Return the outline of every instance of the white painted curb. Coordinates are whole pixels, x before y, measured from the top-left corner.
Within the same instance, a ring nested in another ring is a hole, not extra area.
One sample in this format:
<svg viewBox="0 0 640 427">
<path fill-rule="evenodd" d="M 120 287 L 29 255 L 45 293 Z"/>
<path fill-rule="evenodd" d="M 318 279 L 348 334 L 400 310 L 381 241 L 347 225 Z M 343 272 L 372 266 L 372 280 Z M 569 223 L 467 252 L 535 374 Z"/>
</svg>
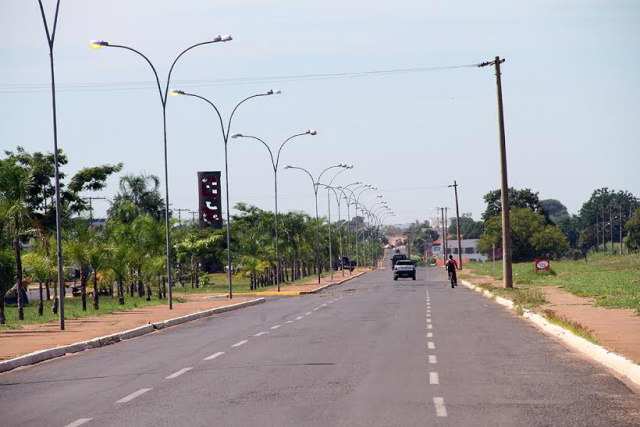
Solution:
<svg viewBox="0 0 640 427">
<path fill-rule="evenodd" d="M 344 283 L 363 275 L 368 271 L 365 271 L 358 273 L 355 275 L 344 279 L 338 282 L 330 283 L 326 285 L 317 288 L 310 291 L 302 292 L 300 292 L 300 295 L 308 294 L 312 294 L 320 292 L 330 287 Z"/>
<path fill-rule="evenodd" d="M 640 366 L 634 363 L 628 359 L 601 346 L 590 342 L 557 325 L 551 323 L 542 315 L 523 309 L 523 317 L 545 332 L 556 337 L 572 348 L 588 356 L 597 362 L 611 369 L 635 383 L 640 385 Z M 514 305 L 513 301 L 497 296 L 491 292 L 471 284 L 467 281 L 461 280 L 460 282 L 466 287 L 475 291 L 490 299 L 494 299 L 497 303 L 510 309 L 514 309 Z"/>
<path fill-rule="evenodd" d="M 104 346 L 140 336 L 162 329 L 213 315 L 251 306 L 266 302 L 264 298 L 256 299 L 235 304 L 228 306 L 215 308 L 171 319 L 161 322 L 153 323 L 128 330 L 89 340 L 49 349 L 37 351 L 26 355 L 0 362 L 0 373 L 8 371 L 22 366 L 31 365 L 39 362 L 90 349 Z"/>
</svg>

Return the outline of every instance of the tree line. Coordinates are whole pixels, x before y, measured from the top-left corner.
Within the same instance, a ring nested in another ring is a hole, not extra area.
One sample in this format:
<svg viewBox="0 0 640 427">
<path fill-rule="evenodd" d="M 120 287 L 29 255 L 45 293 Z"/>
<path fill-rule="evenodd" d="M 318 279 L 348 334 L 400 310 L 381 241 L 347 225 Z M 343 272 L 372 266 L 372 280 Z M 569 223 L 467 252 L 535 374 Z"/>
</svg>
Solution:
<svg viewBox="0 0 640 427">
<path fill-rule="evenodd" d="M 84 216 L 89 209 L 89 199 L 81 195 L 104 189 L 108 177 L 122 171 L 122 164 L 84 168 L 68 180 L 61 174 L 61 203 L 63 255 L 66 276 L 72 281 L 74 273 L 79 275 L 79 293 L 84 311 L 89 303 L 95 310 L 99 309 L 100 295 L 115 298 L 123 305 L 126 297 L 166 299 L 166 263 L 165 206 L 159 191 L 160 181 L 157 176 L 144 174 L 120 176 L 118 192 L 110 203 L 105 225 L 97 226 Z M 5 323 L 4 300 L 7 290 L 18 306 L 18 320 L 24 320 L 25 274 L 39 283 L 38 313 L 42 315 L 45 300 L 53 299 L 52 311 L 57 314 L 57 252 L 55 230 L 55 196 L 53 158 L 51 153 L 29 153 L 19 146 L 16 151 L 6 151 L 0 162 L 0 323 Z M 374 228 L 366 228 L 362 216 L 330 224 L 323 218 L 319 219 L 320 235 L 320 263 L 316 263 L 316 220 L 303 212 L 290 212 L 279 215 L 281 282 L 288 283 L 334 267 L 342 246 L 344 256 L 355 258 L 355 226 L 361 230 L 359 239 L 378 242 L 380 237 Z M 239 202 L 232 218 L 231 243 L 234 269 L 239 274 L 248 277 L 251 289 L 276 284 L 274 213 Z M 172 217 L 172 258 L 177 284 L 195 287 L 210 284 L 208 272 L 223 271 L 227 254 L 224 230 L 199 228 L 197 221 L 180 222 Z M 371 259 L 370 244 L 358 247 L 361 259 Z M 67 156 L 60 150 L 58 154 L 60 168 L 67 164 Z M 331 228 L 332 260 L 329 259 L 329 228 Z M 382 254 L 380 246 L 377 242 L 374 246 L 376 258 Z M 88 294 L 92 294 L 92 301 L 88 301 Z"/>
</svg>

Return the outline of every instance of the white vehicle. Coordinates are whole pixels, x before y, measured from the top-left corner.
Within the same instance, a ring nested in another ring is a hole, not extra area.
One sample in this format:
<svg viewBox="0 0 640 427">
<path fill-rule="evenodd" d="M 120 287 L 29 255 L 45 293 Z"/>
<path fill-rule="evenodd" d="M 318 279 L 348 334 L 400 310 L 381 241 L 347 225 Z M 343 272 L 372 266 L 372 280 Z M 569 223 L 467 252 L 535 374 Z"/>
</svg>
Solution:
<svg viewBox="0 0 640 427">
<path fill-rule="evenodd" d="M 399 260 L 395 263 L 394 268 L 394 280 L 396 280 L 400 277 L 410 277 L 414 280 L 416 280 L 416 269 L 413 261 L 404 259 L 406 260 Z"/>
</svg>

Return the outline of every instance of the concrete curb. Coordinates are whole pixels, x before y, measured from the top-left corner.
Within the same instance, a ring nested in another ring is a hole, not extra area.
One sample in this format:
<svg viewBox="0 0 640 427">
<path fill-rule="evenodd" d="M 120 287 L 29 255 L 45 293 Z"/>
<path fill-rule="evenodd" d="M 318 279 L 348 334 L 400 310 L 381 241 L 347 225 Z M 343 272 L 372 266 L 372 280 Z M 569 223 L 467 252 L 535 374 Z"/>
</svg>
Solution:
<svg viewBox="0 0 640 427">
<path fill-rule="evenodd" d="M 354 275 L 337 282 L 331 283 L 314 289 L 310 291 L 301 291 L 300 294 L 301 295 L 318 293 L 330 287 L 342 284 L 363 275 L 367 273 L 367 271 L 363 271 Z"/>
<path fill-rule="evenodd" d="M 601 346 L 593 343 L 557 325 L 550 323 L 546 317 L 523 308 L 523 317 L 545 332 L 559 339 L 572 348 L 584 354 L 599 363 L 611 369 L 617 373 L 627 378 L 636 384 L 640 385 L 640 366 L 634 363 L 628 359 Z M 461 279 L 460 283 L 466 287 L 479 293 L 488 298 L 493 299 L 499 304 L 512 310 L 515 308 L 513 301 L 497 296 L 491 292 L 471 284 Z"/>
<path fill-rule="evenodd" d="M 251 306 L 265 302 L 264 297 L 228 306 L 215 308 L 175 318 L 169 319 L 165 321 L 153 323 L 113 334 L 67 345 L 38 351 L 22 356 L 0 362 L 0 373 L 12 370 L 19 367 L 30 365 L 47 360 L 64 356 L 66 354 L 71 354 L 116 343 L 144 335 L 152 332 L 158 330 L 221 313 Z"/>
</svg>

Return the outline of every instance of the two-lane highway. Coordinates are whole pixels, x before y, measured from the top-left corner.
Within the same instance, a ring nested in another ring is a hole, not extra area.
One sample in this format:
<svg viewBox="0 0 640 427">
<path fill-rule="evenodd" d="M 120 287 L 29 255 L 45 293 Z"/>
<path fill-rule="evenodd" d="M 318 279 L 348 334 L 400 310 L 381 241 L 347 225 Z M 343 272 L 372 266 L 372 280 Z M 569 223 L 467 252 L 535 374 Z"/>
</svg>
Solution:
<svg viewBox="0 0 640 427">
<path fill-rule="evenodd" d="M 376 271 L 317 295 L 276 299 L 265 304 L 209 318 L 105 348 L 97 349 L 0 375 L 0 403 L 2 426 L 302 426 L 627 426 L 640 425 L 640 397 L 604 369 L 572 353 L 519 318 L 468 289 L 448 287 L 442 269 L 418 269 L 418 280 L 393 280 L 390 270 Z"/>
</svg>

